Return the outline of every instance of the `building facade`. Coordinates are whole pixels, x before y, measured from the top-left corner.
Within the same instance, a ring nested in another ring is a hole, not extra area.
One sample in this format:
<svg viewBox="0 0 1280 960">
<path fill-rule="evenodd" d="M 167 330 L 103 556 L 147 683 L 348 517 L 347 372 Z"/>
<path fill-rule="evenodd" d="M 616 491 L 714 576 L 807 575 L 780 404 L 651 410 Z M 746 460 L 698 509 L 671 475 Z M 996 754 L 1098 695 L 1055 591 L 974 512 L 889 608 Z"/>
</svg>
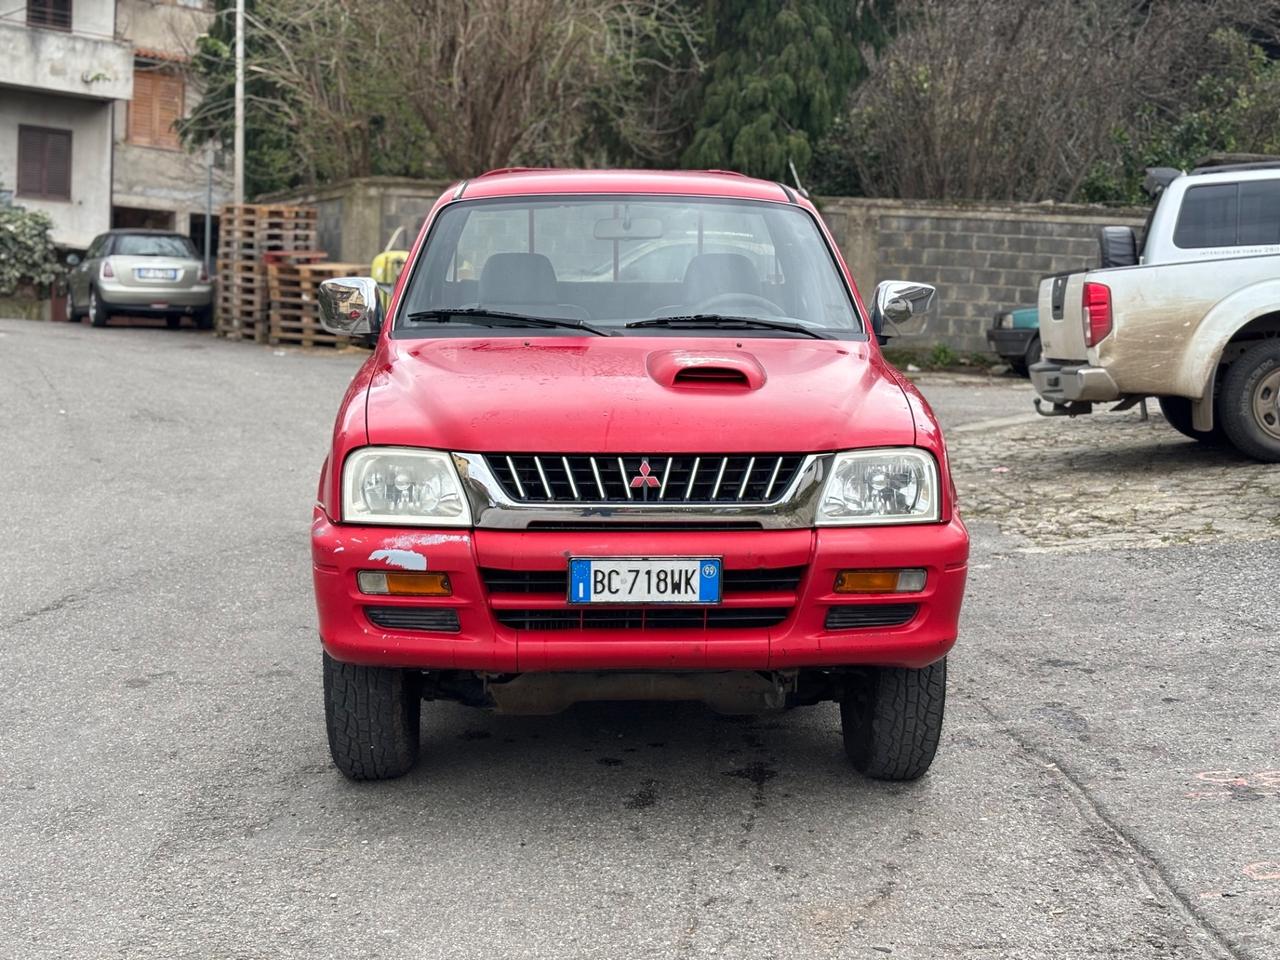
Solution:
<svg viewBox="0 0 1280 960">
<path fill-rule="evenodd" d="M 21 0 L 0 7 L 0 200 L 43 211 L 54 221 L 54 241 L 69 249 L 84 249 L 96 235 L 111 227 L 157 227 L 188 234 L 203 249 L 205 214 L 211 193 L 213 210 L 229 200 L 230 180 L 224 171 L 212 167 L 210 153 L 190 154 L 182 148 L 174 124 L 189 113 L 199 99 L 188 68 L 199 35 L 209 30 L 213 0 Z"/>
</svg>

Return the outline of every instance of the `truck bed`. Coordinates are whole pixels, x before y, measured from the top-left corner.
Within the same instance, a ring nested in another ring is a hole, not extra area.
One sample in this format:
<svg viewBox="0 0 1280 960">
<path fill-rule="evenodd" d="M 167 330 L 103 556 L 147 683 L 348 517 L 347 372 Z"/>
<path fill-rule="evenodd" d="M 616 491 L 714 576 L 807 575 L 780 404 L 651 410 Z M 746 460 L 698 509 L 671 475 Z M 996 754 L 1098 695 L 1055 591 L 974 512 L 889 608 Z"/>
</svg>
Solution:
<svg viewBox="0 0 1280 960">
<path fill-rule="evenodd" d="M 1280 278 L 1280 255 L 1269 255 L 1106 269 L 1046 277 L 1040 285 L 1038 307 L 1043 355 L 1048 360 L 1066 364 L 1087 364 L 1105 369 L 1123 395 L 1167 395 L 1199 397 L 1231 330 L 1248 318 L 1251 288 Z M 1112 332 L 1094 347 L 1085 347 L 1082 295 L 1085 282 L 1103 283 L 1110 289 L 1113 323 Z"/>
</svg>

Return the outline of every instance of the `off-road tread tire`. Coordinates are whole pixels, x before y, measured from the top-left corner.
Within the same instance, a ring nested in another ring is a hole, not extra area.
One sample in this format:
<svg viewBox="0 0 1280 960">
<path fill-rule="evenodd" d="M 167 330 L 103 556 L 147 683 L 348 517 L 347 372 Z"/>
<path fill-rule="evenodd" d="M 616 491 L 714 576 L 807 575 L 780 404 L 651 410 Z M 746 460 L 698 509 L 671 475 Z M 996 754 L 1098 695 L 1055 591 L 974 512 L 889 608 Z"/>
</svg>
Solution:
<svg viewBox="0 0 1280 960">
<path fill-rule="evenodd" d="M 1255 421 L 1252 409 L 1253 390 L 1257 381 L 1280 365 L 1280 339 L 1273 338 L 1261 341 L 1248 349 L 1230 365 L 1223 380 L 1218 400 L 1217 417 L 1227 438 L 1241 453 L 1263 462 L 1280 462 L 1280 442 L 1269 437 Z"/>
<path fill-rule="evenodd" d="M 884 780 L 915 780 L 929 769 L 937 750 L 944 716 L 946 680 L 946 658 L 922 669 L 880 667 L 871 669 L 852 683 L 841 703 L 842 734 L 846 752 L 854 768 L 869 777 Z"/>
<path fill-rule="evenodd" d="M 1125 267 L 1138 265 L 1140 257 L 1135 233 L 1132 228 L 1119 226 L 1102 226 L 1099 233 L 1100 268 Z"/>
<path fill-rule="evenodd" d="M 1192 401 L 1184 397 L 1159 397 L 1158 401 L 1162 414 L 1170 426 L 1188 438 L 1204 443 L 1217 444 L 1226 442 L 1221 423 L 1221 418 L 1216 416 L 1214 427 L 1209 431 L 1196 430 L 1193 426 Z"/>
<path fill-rule="evenodd" d="M 416 672 L 398 669 L 362 666 L 335 661 L 326 652 L 323 656 L 323 679 L 327 735 L 332 759 L 341 772 L 353 781 L 399 778 L 412 768 L 418 756 L 420 740 L 420 677 Z"/>
</svg>

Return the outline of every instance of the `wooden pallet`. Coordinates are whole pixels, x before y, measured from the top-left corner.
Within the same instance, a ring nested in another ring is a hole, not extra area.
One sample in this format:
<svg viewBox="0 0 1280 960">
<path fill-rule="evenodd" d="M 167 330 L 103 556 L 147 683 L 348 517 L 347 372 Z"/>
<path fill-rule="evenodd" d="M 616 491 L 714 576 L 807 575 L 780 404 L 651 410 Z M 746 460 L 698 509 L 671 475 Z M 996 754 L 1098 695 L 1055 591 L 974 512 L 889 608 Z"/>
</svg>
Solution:
<svg viewBox="0 0 1280 960">
<path fill-rule="evenodd" d="M 339 346 L 349 343 L 349 338 L 328 332 L 321 326 L 317 298 L 320 284 L 326 279 L 367 273 L 368 265 L 356 263 L 304 261 L 291 263 L 282 258 L 267 264 L 271 299 L 269 314 L 269 342 L 273 344 L 296 344 L 304 347 L 321 346 Z"/>
<path fill-rule="evenodd" d="M 272 204 L 225 205 L 221 211 L 218 278 L 219 286 L 217 331 L 232 339 L 251 339 L 263 343 L 268 339 L 272 298 L 271 264 L 310 262 L 324 257 L 323 252 L 316 250 L 316 227 L 318 212 L 314 207 Z"/>
</svg>

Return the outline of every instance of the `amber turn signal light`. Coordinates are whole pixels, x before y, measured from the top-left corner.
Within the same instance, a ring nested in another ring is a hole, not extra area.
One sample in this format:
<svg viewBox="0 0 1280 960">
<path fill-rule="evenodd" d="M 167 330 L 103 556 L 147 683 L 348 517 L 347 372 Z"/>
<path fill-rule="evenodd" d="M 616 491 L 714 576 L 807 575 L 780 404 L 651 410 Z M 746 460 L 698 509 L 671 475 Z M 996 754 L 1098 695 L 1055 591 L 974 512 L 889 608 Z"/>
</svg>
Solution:
<svg viewBox="0 0 1280 960">
<path fill-rule="evenodd" d="M 926 582 L 926 571 L 920 568 L 892 570 L 846 570 L 838 572 L 833 592 L 840 593 L 893 593 L 916 592 L 923 590 Z"/>
<path fill-rule="evenodd" d="M 357 576 L 358 585 L 362 593 L 376 595 L 411 596 L 451 596 L 451 584 L 446 573 L 408 572 L 360 571 Z"/>
</svg>

